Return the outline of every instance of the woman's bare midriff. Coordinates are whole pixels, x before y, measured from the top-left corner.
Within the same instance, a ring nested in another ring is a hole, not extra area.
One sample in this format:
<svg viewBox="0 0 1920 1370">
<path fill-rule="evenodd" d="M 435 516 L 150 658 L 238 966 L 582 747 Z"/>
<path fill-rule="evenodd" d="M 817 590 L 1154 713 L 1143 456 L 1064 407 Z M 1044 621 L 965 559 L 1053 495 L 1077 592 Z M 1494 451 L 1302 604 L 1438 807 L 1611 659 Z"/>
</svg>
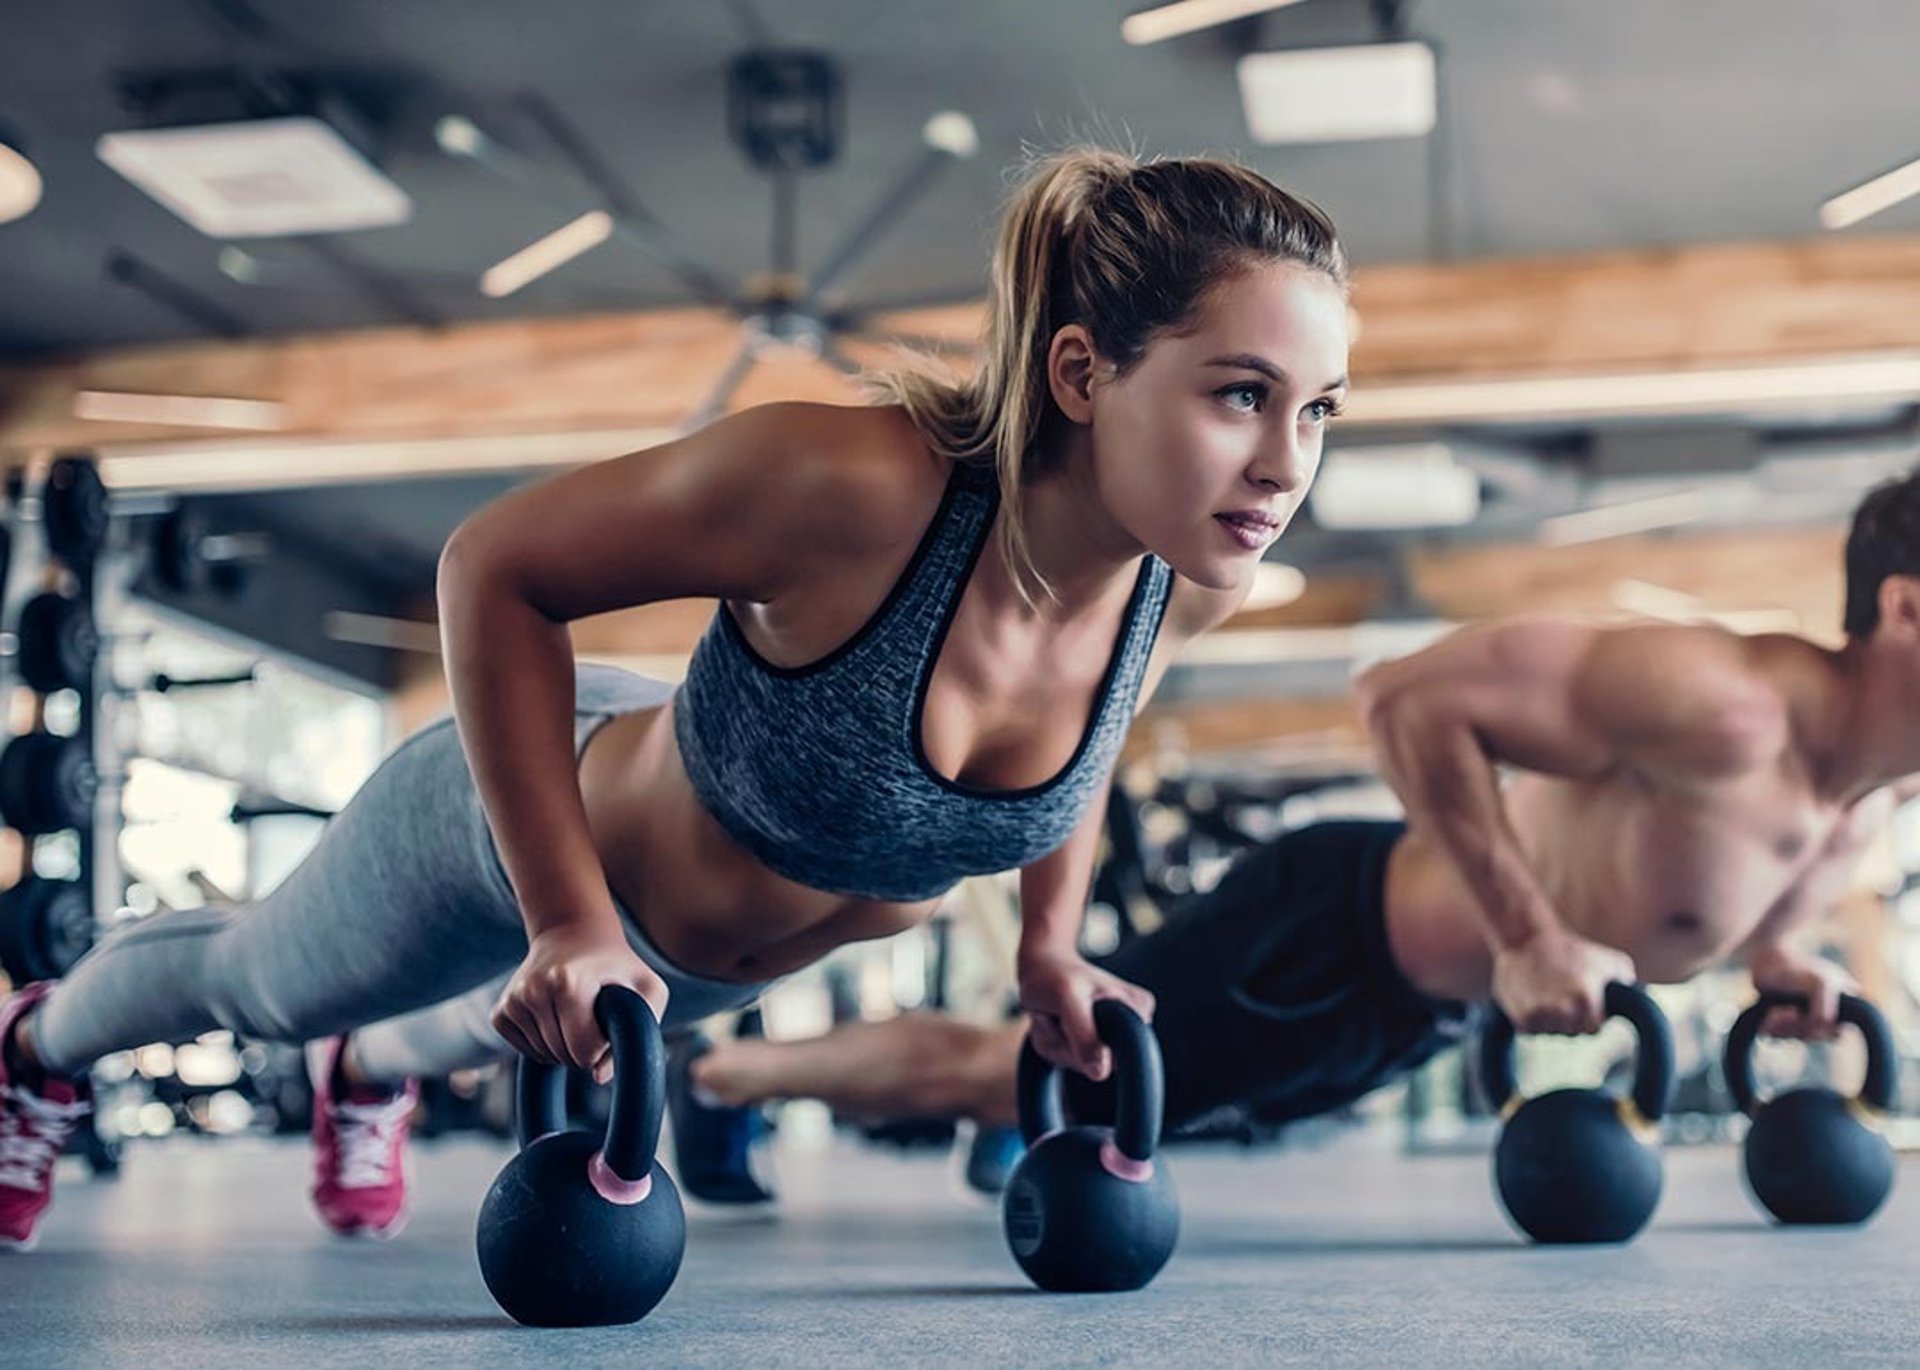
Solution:
<svg viewBox="0 0 1920 1370">
<path fill-rule="evenodd" d="M 798 970 L 845 943 L 894 935 L 930 918 L 939 901 L 903 904 L 823 892 L 776 875 L 732 839 L 701 803 L 684 770 L 673 730 L 671 704 L 618 716 L 595 732 L 581 757 L 580 778 L 589 822 L 609 885 L 663 956 L 690 974 L 726 981 L 755 982 Z"/>
</svg>

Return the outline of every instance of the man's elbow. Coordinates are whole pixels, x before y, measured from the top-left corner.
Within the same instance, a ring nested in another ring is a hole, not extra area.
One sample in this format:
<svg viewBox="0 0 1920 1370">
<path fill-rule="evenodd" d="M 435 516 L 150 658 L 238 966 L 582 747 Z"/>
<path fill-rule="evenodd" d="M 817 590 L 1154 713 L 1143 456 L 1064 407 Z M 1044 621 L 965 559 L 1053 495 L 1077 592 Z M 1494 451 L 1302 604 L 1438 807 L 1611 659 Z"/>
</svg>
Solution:
<svg viewBox="0 0 1920 1370">
<path fill-rule="evenodd" d="M 1355 679 L 1353 685 L 1354 706 L 1361 724 L 1368 737 L 1378 743 L 1391 737 L 1404 718 L 1409 700 L 1409 693 L 1386 664 L 1376 664 L 1361 672 Z"/>
</svg>

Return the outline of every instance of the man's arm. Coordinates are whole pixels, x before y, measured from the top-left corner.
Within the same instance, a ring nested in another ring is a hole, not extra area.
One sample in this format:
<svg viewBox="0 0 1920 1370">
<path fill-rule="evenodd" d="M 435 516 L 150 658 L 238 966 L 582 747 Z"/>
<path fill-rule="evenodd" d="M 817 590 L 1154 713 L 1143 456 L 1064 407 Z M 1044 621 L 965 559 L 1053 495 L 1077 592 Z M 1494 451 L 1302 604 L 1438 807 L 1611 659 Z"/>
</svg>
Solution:
<svg viewBox="0 0 1920 1370">
<path fill-rule="evenodd" d="M 1838 1001 L 1840 994 L 1858 989 L 1852 977 L 1841 967 L 1805 948 L 1799 934 L 1828 915 L 1849 887 L 1866 848 L 1895 811 L 1912 793 L 1906 782 L 1869 795 L 1839 822 L 1815 862 L 1774 902 L 1733 955 L 1746 963 L 1757 990 L 1805 995 L 1807 1010 L 1776 1009 L 1762 1027 L 1769 1035 L 1828 1038 L 1838 1033 Z"/>
<path fill-rule="evenodd" d="M 1607 954 L 1567 932 L 1527 860 L 1502 802 L 1497 767 L 1504 764 L 1559 777 L 1591 780 L 1632 768 L 1661 784 L 1692 785 L 1726 779 L 1778 753 L 1786 741 L 1785 704 L 1750 664 L 1740 640 L 1718 630 L 1668 627 L 1611 628 L 1544 618 L 1523 617 L 1463 630 L 1416 654 L 1371 669 L 1358 681 L 1358 700 L 1384 776 L 1405 805 L 1410 824 L 1432 835 L 1453 861 L 1477 902 L 1496 961 L 1495 995 L 1523 1030 L 1596 1030 L 1606 978 L 1629 972 L 1617 952 Z"/>
</svg>

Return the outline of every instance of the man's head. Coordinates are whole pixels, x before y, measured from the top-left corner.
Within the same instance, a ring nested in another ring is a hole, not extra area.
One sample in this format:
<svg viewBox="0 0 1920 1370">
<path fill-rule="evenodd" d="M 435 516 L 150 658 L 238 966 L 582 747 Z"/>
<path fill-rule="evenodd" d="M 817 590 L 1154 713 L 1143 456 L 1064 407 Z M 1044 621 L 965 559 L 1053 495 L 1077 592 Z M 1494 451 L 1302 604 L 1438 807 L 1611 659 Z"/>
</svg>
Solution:
<svg viewBox="0 0 1920 1370">
<path fill-rule="evenodd" d="M 1850 639 L 1861 641 L 1871 638 L 1890 621 L 1910 632 L 1920 632 L 1920 467 L 1909 474 L 1871 490 L 1856 509 L 1845 552 L 1846 592 L 1844 627 Z"/>
</svg>

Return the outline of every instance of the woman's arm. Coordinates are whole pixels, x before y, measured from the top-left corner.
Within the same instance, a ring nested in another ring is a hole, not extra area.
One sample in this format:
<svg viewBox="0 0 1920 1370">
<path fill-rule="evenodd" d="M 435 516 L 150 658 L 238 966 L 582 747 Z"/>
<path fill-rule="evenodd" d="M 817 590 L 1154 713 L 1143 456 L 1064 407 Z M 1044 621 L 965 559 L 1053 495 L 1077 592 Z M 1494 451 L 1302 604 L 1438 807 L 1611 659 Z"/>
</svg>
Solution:
<svg viewBox="0 0 1920 1370">
<path fill-rule="evenodd" d="M 485 812 L 534 944 L 525 971 L 538 984 L 512 984 L 496 1021 L 517 1047 L 538 1058 L 589 1066 L 606 1049 L 590 1008 L 599 984 L 622 979 L 664 1010 L 665 987 L 630 955 L 589 829 L 573 754 L 574 669 L 568 623 L 615 608 L 689 596 L 769 602 L 805 582 L 828 561 L 888 534 L 916 481 L 903 479 L 899 446 L 876 443 L 873 412 L 812 405 L 771 405 L 732 416 L 686 438 L 533 485 L 484 508 L 455 531 L 441 558 L 438 585 L 444 653 L 455 716 Z"/>
<path fill-rule="evenodd" d="M 1020 880 L 1021 935 L 1017 961 L 1022 1005 L 1031 1017 L 1034 1047 L 1049 1060 L 1100 1081 L 1111 1069 L 1110 1051 L 1099 1041 L 1092 1016 L 1093 1003 L 1100 998 L 1118 998 L 1149 1020 L 1156 1006 L 1150 992 L 1088 964 L 1080 955 L 1078 943 L 1107 809 L 1103 800 L 1089 804 L 1076 829 L 1059 848 L 1022 869 Z M 1193 637 L 1214 627 L 1238 610 L 1252 584 L 1215 591 L 1176 578 L 1158 640 L 1138 692 L 1136 714 L 1150 699 L 1171 662 Z"/>
</svg>

